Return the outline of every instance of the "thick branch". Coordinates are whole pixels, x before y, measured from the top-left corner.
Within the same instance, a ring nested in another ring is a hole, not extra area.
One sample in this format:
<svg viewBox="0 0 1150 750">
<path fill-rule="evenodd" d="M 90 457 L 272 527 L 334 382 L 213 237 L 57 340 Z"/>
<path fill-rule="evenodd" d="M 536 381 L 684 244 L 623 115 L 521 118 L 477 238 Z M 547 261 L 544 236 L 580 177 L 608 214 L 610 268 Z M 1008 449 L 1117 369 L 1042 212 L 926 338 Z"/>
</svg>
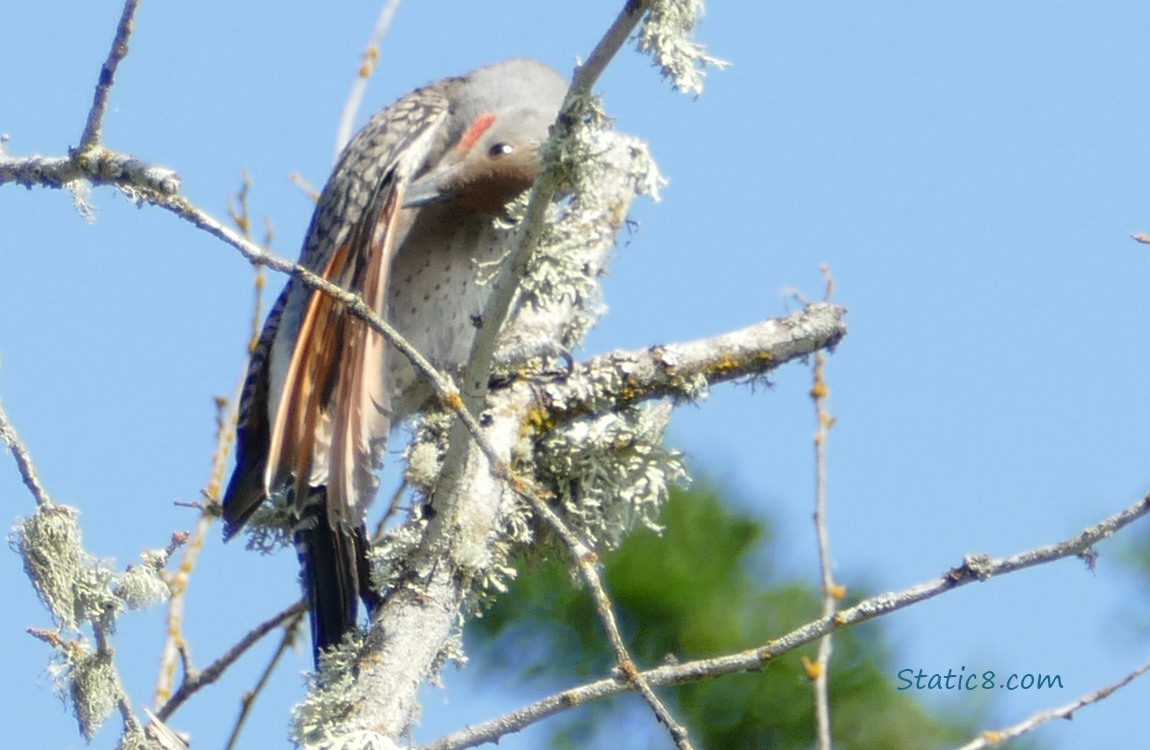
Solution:
<svg viewBox="0 0 1150 750">
<path fill-rule="evenodd" d="M 533 390 L 524 383 L 492 394 L 486 413 L 491 416 L 473 442 L 458 422 L 450 442 L 460 458 L 457 466 L 444 468 L 436 490 L 435 513 L 420 545 L 405 563 L 404 583 L 392 591 L 376 615 L 355 684 L 354 712 L 347 722 L 346 731 L 373 731 L 395 739 L 407 729 L 418 708 L 418 688 L 434 670 L 444 643 L 449 642 L 474 579 L 489 575 L 491 565 L 497 560 L 503 522 L 514 509 L 516 492 L 538 507 L 546 494 L 532 488 L 527 480 L 510 472 L 511 457 L 521 438 L 521 423 L 533 400 Z M 600 232 L 586 235 L 590 240 L 580 256 L 592 275 L 605 264 L 635 188 L 633 141 L 619 136 L 613 140 L 608 160 L 612 168 L 597 186 L 598 195 L 584 197 L 599 215 Z M 571 312 L 570 300 L 557 300 L 548 308 L 531 310 L 528 317 L 532 340 L 556 341 Z M 582 206 L 577 200 L 569 209 L 580 222 Z M 457 501 L 438 503 L 438 498 L 451 496 Z M 512 334 L 525 319 L 521 318 L 511 327 Z"/>
<path fill-rule="evenodd" d="M 180 180 L 175 171 L 139 160 L 129 155 L 96 147 L 84 152 L 78 152 L 72 157 L 10 157 L 0 153 L 0 184 L 15 183 L 30 188 L 37 186 L 65 188 L 79 181 L 86 181 L 96 185 L 111 185 L 135 195 L 142 191 L 155 193 L 161 196 L 175 196 L 180 190 Z"/>
<path fill-rule="evenodd" d="M 750 377 L 763 376 L 784 364 L 821 350 L 834 348 L 846 334 L 847 328 L 843 320 L 847 309 L 835 305 L 816 303 L 784 318 L 771 319 L 733 332 L 685 343 L 655 346 L 640 350 L 614 352 L 592 358 L 578 367 L 569 377 L 540 389 L 541 407 L 557 418 L 565 418 L 604 411 L 655 398 L 696 398 L 705 386 Z"/>
<path fill-rule="evenodd" d="M 523 231 L 503 274 L 505 282 L 496 286 L 483 312 L 486 327 L 477 337 L 470 356 L 470 364 L 463 380 L 465 397 L 473 411 L 481 405 L 489 381 L 500 331 L 510 312 L 521 280 L 525 277 L 533 255 L 538 247 L 546 225 L 545 217 L 560 187 L 560 171 L 569 167 L 560 164 L 558 158 L 550 157 L 532 189 L 523 221 Z M 646 12 L 650 0 L 627 0 L 621 12 L 595 48 L 587 62 L 577 69 L 552 135 L 551 143 L 570 138 L 575 130 L 584 101 L 589 97 L 596 82 Z"/>
</svg>

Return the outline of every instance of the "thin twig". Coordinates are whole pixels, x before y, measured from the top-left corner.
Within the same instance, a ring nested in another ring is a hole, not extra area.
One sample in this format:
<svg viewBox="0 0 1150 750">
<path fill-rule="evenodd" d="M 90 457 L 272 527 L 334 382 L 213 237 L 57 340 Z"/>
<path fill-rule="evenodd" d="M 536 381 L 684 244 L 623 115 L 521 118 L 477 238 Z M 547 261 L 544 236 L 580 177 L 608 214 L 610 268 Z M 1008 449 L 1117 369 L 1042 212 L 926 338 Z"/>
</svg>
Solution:
<svg viewBox="0 0 1150 750">
<path fill-rule="evenodd" d="M 190 697 L 204 687 L 215 682 L 224 672 L 250 648 L 267 634 L 293 617 L 306 611 L 306 602 L 300 600 L 269 618 L 252 629 L 237 643 L 203 670 L 193 675 L 185 675 L 185 680 L 168 701 L 154 713 L 165 721 Z"/>
<path fill-rule="evenodd" d="M 814 383 L 811 394 L 814 402 L 818 426 L 814 441 L 816 457 L 816 507 L 814 515 L 823 594 L 823 618 L 829 618 L 835 613 L 834 583 L 829 556 L 829 544 L 826 521 L 826 503 L 825 442 L 828 436 L 827 419 L 824 409 L 826 394 L 823 367 L 826 359 L 820 352 L 815 355 L 814 371 Z M 811 678 L 814 695 L 817 747 L 821 750 L 831 750 L 830 706 L 828 692 L 828 674 L 830 656 L 833 650 L 832 634 L 828 633 L 820 639 L 815 663 L 804 662 Z"/>
<path fill-rule="evenodd" d="M 959 750 L 978 750 L 999 745 L 1028 733 L 1042 725 L 1056 719 L 1071 719 L 1079 709 L 1107 698 L 1111 694 L 1126 686 L 1145 673 L 1150 670 L 1150 661 L 1147 661 L 1116 682 L 1086 694 L 1069 704 L 1056 708 L 1038 712 L 1025 720 L 1009 727 L 997 730 L 988 730 L 970 742 L 962 746 Z"/>
<path fill-rule="evenodd" d="M 126 0 L 109 53 L 102 67 L 85 127 L 76 151 L 81 154 L 99 146 L 101 141 L 103 121 L 106 113 L 109 96 L 119 64 L 127 54 L 129 41 L 134 25 L 134 17 L 140 0 Z"/>
<path fill-rule="evenodd" d="M 131 707 L 131 702 L 122 682 L 118 669 L 112 669 L 116 706 L 121 716 L 124 734 L 142 734 L 143 728 Z M 110 644 L 105 626 L 96 620 L 90 621 L 98 653 L 110 663 L 113 661 L 114 651 Z"/>
<path fill-rule="evenodd" d="M 39 480 L 38 473 L 27 448 L 18 435 L 1 404 L 0 407 L 0 440 L 11 452 L 23 482 L 32 495 L 37 505 L 41 508 L 46 508 L 54 506 L 52 499 Z"/>
<path fill-rule="evenodd" d="M 559 537 L 574 559 L 582 579 L 592 594 L 596 609 L 614 650 L 617 663 L 622 676 L 633 685 L 655 712 L 657 719 L 667 727 L 676 746 L 684 750 L 691 748 L 686 728 L 677 722 L 663 703 L 656 695 L 631 657 L 620 633 L 611 602 L 596 568 L 597 557 L 551 508 L 549 504 L 537 499 L 536 493 L 522 494 L 529 501 L 534 512 L 545 521 Z"/>
<path fill-rule="evenodd" d="M 235 248 L 251 263 L 264 266 L 291 276 L 309 288 L 319 290 L 343 304 L 348 313 L 362 320 L 405 356 L 433 388 L 440 400 L 450 402 L 459 391 L 449 377 L 439 371 L 359 296 L 327 280 L 301 265 L 275 255 L 222 224 L 212 216 L 182 197 L 151 194 L 144 197 L 147 202 L 169 211 Z"/>
<path fill-rule="evenodd" d="M 986 556 L 968 556 L 962 564 L 937 578 L 899 591 L 877 595 L 827 617 L 820 617 L 762 645 L 739 653 L 654 668 L 643 672 L 642 677 L 651 685 L 657 687 L 681 684 L 738 672 L 760 671 L 776 658 L 813 642 L 836 629 L 850 626 L 898 611 L 965 585 L 1074 556 L 1088 556 L 1095 544 L 1111 537 L 1125 527 L 1150 513 L 1150 494 L 1126 509 L 1063 541 L 997 559 Z M 557 693 L 501 717 L 475 725 L 423 746 L 419 750 L 455 750 L 497 740 L 504 735 L 518 731 L 560 711 L 631 691 L 635 687 L 619 679 L 607 678 Z"/>
<path fill-rule="evenodd" d="M 213 453 L 212 468 L 207 489 L 203 492 L 208 501 L 202 506 L 200 515 L 177 570 L 168 581 L 171 593 L 168 604 L 167 633 L 161 656 L 160 667 L 154 697 L 154 706 L 160 706 L 171 697 L 176 673 L 177 661 L 181 662 L 185 676 L 194 671 L 187 642 L 183 634 L 183 622 L 188 582 L 206 542 L 210 530 L 213 526 L 216 515 L 211 506 L 219 500 L 219 490 L 235 432 L 235 408 L 229 409 L 227 399 L 218 396 L 216 403 L 216 447 Z M 242 384 L 242 377 L 237 392 Z"/>
<path fill-rule="evenodd" d="M 292 646 L 298 634 L 299 625 L 303 618 L 304 610 L 300 609 L 291 620 L 284 624 L 284 632 L 280 642 L 253 689 L 244 695 L 241 701 L 241 709 L 224 750 L 234 750 L 243 727 L 258 697 L 268 682 L 275 669 L 288 649 Z"/>
<path fill-rule="evenodd" d="M 334 161 L 352 137 L 356 119 L 369 81 L 374 72 L 379 58 L 381 42 L 386 33 L 401 0 L 386 0 L 381 10 L 369 42 L 364 51 L 362 61 L 342 112 L 336 138 Z"/>
<path fill-rule="evenodd" d="M 171 697 L 178 665 L 182 668 L 185 675 L 194 671 L 191 659 L 189 646 L 183 634 L 183 626 L 188 580 L 206 540 L 208 530 L 213 524 L 213 517 L 205 512 L 201 512 L 176 571 L 168 579 L 170 593 L 166 618 L 166 636 L 162 651 L 153 700 L 153 706 L 160 706 Z"/>
<path fill-rule="evenodd" d="M 135 200 L 145 200 L 153 194 L 172 197 L 179 193 L 181 182 L 175 171 L 137 159 L 128 154 L 117 153 L 101 147 L 93 147 L 85 152 L 73 149 L 69 157 L 13 157 L 0 154 L 0 185 L 15 183 L 26 187 L 41 186 L 59 188 L 68 188 L 78 181 L 86 181 L 94 185 L 110 185 L 122 190 Z"/>
<path fill-rule="evenodd" d="M 317 203 L 321 197 L 321 193 L 305 178 L 297 172 L 293 172 L 289 174 L 289 181 L 303 192 L 313 203 Z"/>
<path fill-rule="evenodd" d="M 630 37 L 640 21 L 650 8 L 651 0 L 626 0 L 619 14 L 592 51 L 585 62 L 577 68 L 571 94 L 582 95 L 589 94 L 604 71 Z"/>
<path fill-rule="evenodd" d="M 198 519 L 196 527 L 176 573 L 169 582 L 171 593 L 168 606 L 167 631 L 153 704 L 158 707 L 171 697 L 176 673 L 177 659 L 182 663 L 185 676 L 194 671 L 182 626 L 188 582 L 216 516 L 214 505 L 218 504 L 228 459 L 235 438 L 239 398 L 246 378 L 246 368 L 237 381 L 231 402 L 221 396 L 216 398 L 216 438 L 208 484 L 203 494 L 207 500 Z M 229 206 L 229 216 L 246 240 L 251 241 L 251 219 L 248 198 L 252 181 L 245 170 L 234 204 Z M 253 338 L 249 345 L 249 351 L 254 347 L 262 315 L 262 291 L 264 284 L 262 266 L 257 266 L 253 320 Z"/>
<path fill-rule="evenodd" d="M 814 355 L 813 382 L 811 392 L 817 424 L 814 441 L 816 465 L 816 504 L 814 517 L 823 596 L 823 618 L 832 617 L 842 596 L 841 589 L 835 583 L 832 566 L 827 518 L 826 476 L 827 470 L 826 444 L 834 421 L 827 409 L 829 393 L 825 377 L 826 356 L 821 350 Z M 815 702 L 816 734 L 818 750 L 832 750 L 832 740 L 829 692 L 829 662 L 833 650 L 832 633 L 820 637 L 816 661 L 807 671 L 811 673 Z M 833 288 L 833 280 L 825 265 L 823 271 L 827 284 L 824 302 L 829 304 Z"/>
</svg>

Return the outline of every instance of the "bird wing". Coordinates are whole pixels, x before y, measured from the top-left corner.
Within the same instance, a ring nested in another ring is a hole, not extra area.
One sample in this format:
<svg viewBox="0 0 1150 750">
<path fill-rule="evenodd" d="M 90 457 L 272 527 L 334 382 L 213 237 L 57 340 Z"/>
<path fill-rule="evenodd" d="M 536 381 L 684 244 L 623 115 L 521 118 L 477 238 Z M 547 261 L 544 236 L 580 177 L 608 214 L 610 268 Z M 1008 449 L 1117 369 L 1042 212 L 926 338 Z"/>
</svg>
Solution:
<svg viewBox="0 0 1150 750">
<path fill-rule="evenodd" d="M 375 474 L 390 426 L 385 343 L 381 336 L 332 297 L 291 279 L 273 308 L 253 354 L 241 400 L 237 439 L 237 467 L 224 498 L 225 537 L 234 534 L 268 495 L 294 487 L 297 502 L 308 497 L 307 486 L 328 485 L 328 512 L 332 522 L 342 520 L 341 526 L 358 525 L 378 486 Z M 443 92 L 431 87 L 416 91 L 375 115 L 345 150 L 318 203 L 299 262 L 334 284 L 360 295 L 377 314 L 385 315 L 390 260 L 409 230 L 415 211 L 402 209 L 404 188 L 424 165 L 448 111 Z"/>
<path fill-rule="evenodd" d="M 344 304 L 319 291 L 311 292 L 285 375 L 281 398 L 271 428 L 267 472 L 269 488 L 284 486 L 293 479 L 297 498 L 306 498 L 308 485 L 327 485 L 329 512 L 365 506 L 375 494 L 374 470 L 378 453 L 377 447 L 385 440 L 390 426 L 390 404 L 386 387 L 383 339 L 360 319 L 347 314 Z M 376 189 L 367 209 L 354 225 L 348 239 L 334 251 L 322 277 L 342 287 L 360 293 L 373 310 L 382 315 L 387 273 L 395 243 L 397 185 L 392 172 Z"/>
</svg>

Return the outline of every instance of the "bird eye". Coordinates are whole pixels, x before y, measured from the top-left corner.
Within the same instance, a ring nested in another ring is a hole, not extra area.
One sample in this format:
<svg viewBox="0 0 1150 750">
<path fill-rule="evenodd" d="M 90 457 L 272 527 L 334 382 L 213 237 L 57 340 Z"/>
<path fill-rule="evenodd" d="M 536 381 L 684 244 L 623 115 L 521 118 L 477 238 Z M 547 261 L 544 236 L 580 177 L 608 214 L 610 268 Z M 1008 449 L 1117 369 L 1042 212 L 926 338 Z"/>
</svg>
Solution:
<svg viewBox="0 0 1150 750">
<path fill-rule="evenodd" d="M 491 146 L 488 153 L 490 158 L 500 158 L 512 154 L 515 150 L 515 146 L 512 144 L 504 142 L 500 142 Z"/>
</svg>

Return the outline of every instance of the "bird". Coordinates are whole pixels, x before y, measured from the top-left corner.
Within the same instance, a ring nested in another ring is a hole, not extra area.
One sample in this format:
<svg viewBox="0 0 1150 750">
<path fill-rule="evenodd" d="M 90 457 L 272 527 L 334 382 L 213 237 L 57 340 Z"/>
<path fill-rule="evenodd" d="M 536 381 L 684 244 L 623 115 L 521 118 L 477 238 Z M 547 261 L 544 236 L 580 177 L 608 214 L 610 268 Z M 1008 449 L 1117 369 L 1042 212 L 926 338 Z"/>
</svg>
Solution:
<svg viewBox="0 0 1150 750">
<path fill-rule="evenodd" d="M 542 62 L 514 58 L 420 87 L 376 113 L 342 151 L 315 207 L 299 259 L 302 266 L 359 296 L 436 367 L 449 371 L 465 365 L 491 285 L 478 278 L 481 264 L 497 262 L 505 252 L 506 229 L 496 227 L 508 201 L 530 188 L 540 168 L 540 150 L 567 94 L 567 80 Z M 292 277 L 271 308 L 250 358 L 239 401 L 236 437 L 236 464 L 222 499 L 224 538 L 231 539 L 266 499 L 283 496 L 291 510 L 302 582 L 309 608 L 315 659 L 358 627 L 360 599 L 370 613 L 381 601 L 370 585 L 365 517 L 380 485 L 377 475 L 391 429 L 425 405 L 432 392 L 406 358 L 343 304 Z"/>
</svg>

